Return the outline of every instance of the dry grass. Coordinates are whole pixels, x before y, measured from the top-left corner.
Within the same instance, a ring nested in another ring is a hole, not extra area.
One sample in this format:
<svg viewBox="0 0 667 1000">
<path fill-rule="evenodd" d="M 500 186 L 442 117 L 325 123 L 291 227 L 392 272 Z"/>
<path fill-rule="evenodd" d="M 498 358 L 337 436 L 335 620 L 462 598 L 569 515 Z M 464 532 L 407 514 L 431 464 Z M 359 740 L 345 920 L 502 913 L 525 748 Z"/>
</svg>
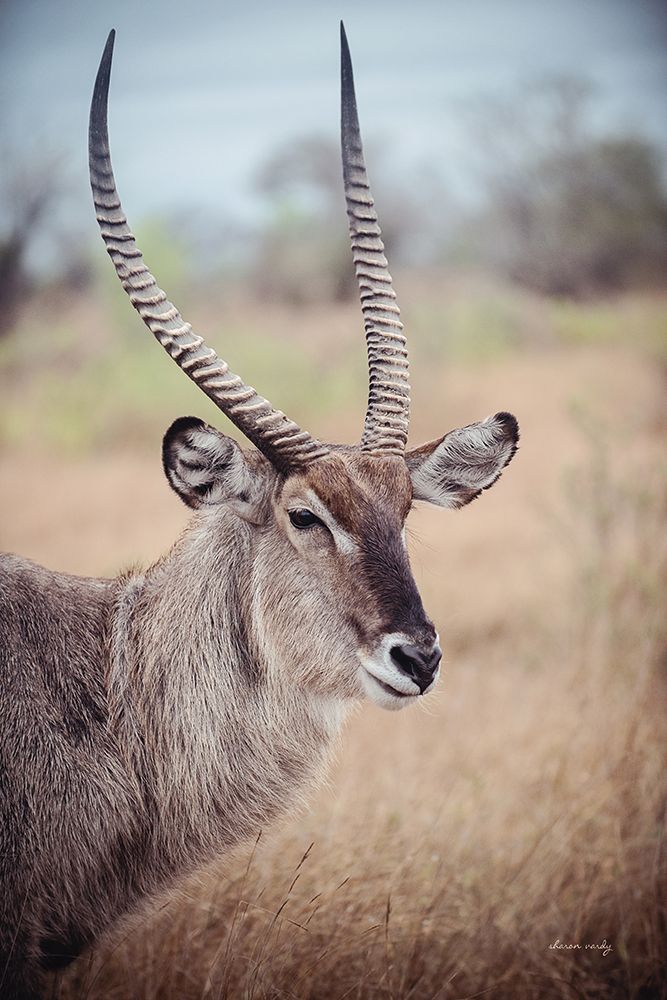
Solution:
<svg viewBox="0 0 667 1000">
<path fill-rule="evenodd" d="M 667 994 L 667 855 L 667 633 L 664 620 L 666 546 L 663 528 L 667 481 L 662 455 L 667 420 L 662 369 L 623 345 L 571 345 L 495 357 L 476 370 L 464 361 L 423 378 L 417 402 L 415 439 L 505 406 L 515 408 L 523 427 L 522 451 L 500 486 L 458 516 L 424 509 L 414 519 L 413 563 L 427 605 L 444 634 L 448 665 L 438 693 L 417 710 L 395 716 L 365 706 L 347 727 L 330 780 L 307 812 L 262 835 L 261 840 L 184 886 L 181 893 L 140 918 L 73 968 L 60 986 L 62 999 L 179 998 L 421 998 L 654 997 Z M 162 484 L 158 464 L 124 453 L 69 461 L 7 451 L 0 458 L 1 545 L 75 572 L 110 572 L 130 559 L 155 557 L 175 535 L 185 516 Z M 350 415 L 343 433 L 352 436 L 357 419 Z M 550 948 L 556 941 L 581 946 L 572 950 Z"/>
</svg>

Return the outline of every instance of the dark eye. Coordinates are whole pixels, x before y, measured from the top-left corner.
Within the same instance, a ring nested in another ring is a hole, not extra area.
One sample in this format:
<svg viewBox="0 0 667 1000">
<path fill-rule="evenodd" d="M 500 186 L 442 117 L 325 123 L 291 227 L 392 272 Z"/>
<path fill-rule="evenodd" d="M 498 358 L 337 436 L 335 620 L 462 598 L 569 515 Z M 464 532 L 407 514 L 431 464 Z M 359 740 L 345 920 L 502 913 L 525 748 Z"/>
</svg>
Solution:
<svg viewBox="0 0 667 1000">
<path fill-rule="evenodd" d="M 322 524 L 321 520 L 310 510 L 303 508 L 289 510 L 289 517 L 292 524 L 299 529 L 308 528 L 318 524 Z"/>
</svg>

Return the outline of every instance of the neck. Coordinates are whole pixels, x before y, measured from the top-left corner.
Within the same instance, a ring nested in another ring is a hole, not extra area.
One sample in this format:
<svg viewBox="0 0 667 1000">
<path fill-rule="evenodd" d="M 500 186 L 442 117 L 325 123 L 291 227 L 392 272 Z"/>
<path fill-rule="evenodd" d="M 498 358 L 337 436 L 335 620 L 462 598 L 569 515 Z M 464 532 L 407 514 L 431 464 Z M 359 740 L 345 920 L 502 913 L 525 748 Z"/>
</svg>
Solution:
<svg viewBox="0 0 667 1000">
<path fill-rule="evenodd" d="M 345 714 L 343 702 L 297 689 L 264 662 L 253 633 L 251 613 L 252 535 L 236 518 L 211 537 L 211 525 L 197 519 L 169 555 L 143 576 L 134 576 L 120 583 L 112 641 L 110 681 L 111 718 L 124 758 L 140 786 L 155 854 L 168 869 L 188 869 L 258 832 L 270 819 L 296 801 L 318 777 Z"/>
</svg>

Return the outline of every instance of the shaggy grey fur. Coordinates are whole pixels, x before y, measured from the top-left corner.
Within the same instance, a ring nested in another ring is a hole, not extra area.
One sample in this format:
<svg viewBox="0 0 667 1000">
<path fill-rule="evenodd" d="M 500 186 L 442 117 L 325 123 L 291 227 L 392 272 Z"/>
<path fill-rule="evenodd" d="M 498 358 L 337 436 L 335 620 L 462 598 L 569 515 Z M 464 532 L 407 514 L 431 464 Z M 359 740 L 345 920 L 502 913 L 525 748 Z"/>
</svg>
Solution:
<svg viewBox="0 0 667 1000">
<path fill-rule="evenodd" d="M 401 532 L 416 487 L 436 500 L 444 488 L 447 503 L 464 503 L 497 476 L 516 449 L 516 423 L 503 415 L 399 457 L 366 456 L 354 449 L 335 450 L 305 471 L 283 477 L 256 451 L 245 452 L 218 431 L 192 418 L 177 420 L 164 439 L 165 472 L 174 489 L 196 510 L 189 528 L 167 556 L 147 571 L 108 580 L 78 578 L 46 570 L 22 558 L 0 555 L 0 960 L 1 994 L 13 1000 L 40 997 L 44 970 L 67 964 L 123 914 L 259 830 L 304 795 L 320 773 L 348 708 L 370 692 L 363 664 L 398 689 L 393 695 L 371 683 L 370 696 L 385 707 L 402 707 L 420 693 L 381 648 L 396 629 L 406 640 L 430 650 L 436 634 L 424 611 L 408 563 Z M 291 524 L 290 511 L 303 508 L 309 496 L 328 519 L 304 530 Z"/>
</svg>

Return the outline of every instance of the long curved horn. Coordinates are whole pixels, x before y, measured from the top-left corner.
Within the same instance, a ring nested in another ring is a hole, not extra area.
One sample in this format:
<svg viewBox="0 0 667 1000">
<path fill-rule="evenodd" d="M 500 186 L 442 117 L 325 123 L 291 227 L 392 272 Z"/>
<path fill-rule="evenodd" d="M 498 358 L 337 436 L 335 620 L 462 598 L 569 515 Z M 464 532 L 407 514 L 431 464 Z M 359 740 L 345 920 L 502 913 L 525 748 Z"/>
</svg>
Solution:
<svg viewBox="0 0 667 1000">
<path fill-rule="evenodd" d="M 382 240 L 380 228 L 368 182 L 359 127 L 351 59 L 344 27 L 341 20 L 341 140 L 344 186 L 353 256 L 364 318 L 369 368 L 369 391 L 367 411 L 360 447 L 363 451 L 404 453 L 407 441 L 410 405 L 409 369 L 406 342 Z"/>
<path fill-rule="evenodd" d="M 228 365 L 185 323 L 176 307 L 169 301 L 149 271 L 127 223 L 117 191 L 110 158 L 107 121 L 108 92 L 115 34 L 113 29 L 109 35 L 97 74 L 91 106 L 89 126 L 89 160 L 90 178 L 97 218 L 105 245 L 119 278 L 133 305 L 152 333 L 181 368 L 277 468 L 284 470 L 308 464 L 328 453 L 329 449 L 300 428 L 230 370 Z"/>
</svg>

